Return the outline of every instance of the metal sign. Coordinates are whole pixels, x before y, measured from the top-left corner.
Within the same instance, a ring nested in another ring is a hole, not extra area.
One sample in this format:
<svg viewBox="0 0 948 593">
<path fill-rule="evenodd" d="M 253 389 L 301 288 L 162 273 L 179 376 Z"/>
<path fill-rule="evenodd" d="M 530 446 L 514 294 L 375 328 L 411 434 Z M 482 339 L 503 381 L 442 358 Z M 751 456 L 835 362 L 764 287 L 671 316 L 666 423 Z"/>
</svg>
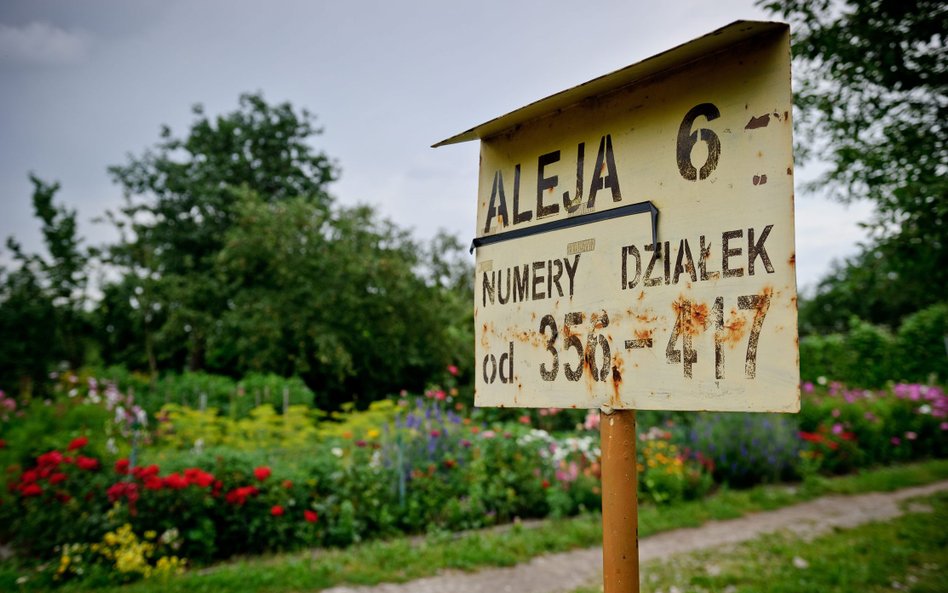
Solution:
<svg viewBox="0 0 948 593">
<path fill-rule="evenodd" d="M 799 387 L 793 203 L 789 30 L 785 24 L 740 22 L 663 54 L 528 106 L 440 143 L 481 138 L 476 240 L 475 316 L 477 369 L 474 400 L 477 406 L 756 411 L 796 412 L 799 408 Z"/>
</svg>

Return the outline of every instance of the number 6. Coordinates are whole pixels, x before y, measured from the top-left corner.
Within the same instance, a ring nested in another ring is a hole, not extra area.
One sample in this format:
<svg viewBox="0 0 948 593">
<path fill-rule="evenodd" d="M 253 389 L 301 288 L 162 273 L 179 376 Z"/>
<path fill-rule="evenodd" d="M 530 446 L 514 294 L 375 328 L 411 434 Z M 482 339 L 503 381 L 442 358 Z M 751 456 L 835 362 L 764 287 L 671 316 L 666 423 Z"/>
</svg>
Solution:
<svg viewBox="0 0 948 593">
<path fill-rule="evenodd" d="M 679 170 L 682 177 L 687 180 L 696 181 L 700 179 L 707 179 L 717 166 L 721 150 L 721 145 L 718 136 L 711 130 L 702 128 L 694 132 L 690 131 L 697 117 L 702 116 L 711 121 L 720 117 L 720 111 L 716 106 L 710 103 L 702 103 L 692 108 L 685 116 L 680 126 L 677 139 L 676 156 Z M 699 172 L 691 162 L 691 151 L 700 138 L 708 144 L 708 157 Z"/>
</svg>

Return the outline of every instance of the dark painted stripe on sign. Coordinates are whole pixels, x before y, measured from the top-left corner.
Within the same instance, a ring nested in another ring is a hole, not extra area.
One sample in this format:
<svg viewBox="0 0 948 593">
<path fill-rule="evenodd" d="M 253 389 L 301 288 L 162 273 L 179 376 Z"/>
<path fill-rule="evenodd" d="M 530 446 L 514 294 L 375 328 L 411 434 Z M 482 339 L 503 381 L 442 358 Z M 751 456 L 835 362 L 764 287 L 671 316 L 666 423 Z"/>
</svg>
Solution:
<svg viewBox="0 0 948 593">
<path fill-rule="evenodd" d="M 565 229 L 635 214 L 649 213 L 651 220 L 652 239 L 653 247 L 657 244 L 657 227 L 659 211 L 649 200 L 637 203 L 592 213 L 557 220 L 525 228 L 517 229 L 502 233 L 473 239 L 470 250 L 471 254 L 476 248 L 505 241 L 522 238 L 547 232 Z"/>
</svg>

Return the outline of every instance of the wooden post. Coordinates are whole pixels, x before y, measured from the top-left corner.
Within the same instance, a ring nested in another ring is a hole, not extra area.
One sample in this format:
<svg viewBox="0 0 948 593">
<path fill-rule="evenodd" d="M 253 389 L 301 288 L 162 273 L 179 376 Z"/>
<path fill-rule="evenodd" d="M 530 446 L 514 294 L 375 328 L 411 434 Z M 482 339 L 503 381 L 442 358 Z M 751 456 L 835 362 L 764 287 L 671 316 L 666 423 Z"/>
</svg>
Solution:
<svg viewBox="0 0 948 593">
<path fill-rule="evenodd" d="M 604 410 L 600 414 L 600 424 L 602 463 L 602 481 L 603 563 L 604 593 L 639 593 L 639 585 L 637 478 L 636 433 L 636 412 L 632 410 Z"/>
</svg>

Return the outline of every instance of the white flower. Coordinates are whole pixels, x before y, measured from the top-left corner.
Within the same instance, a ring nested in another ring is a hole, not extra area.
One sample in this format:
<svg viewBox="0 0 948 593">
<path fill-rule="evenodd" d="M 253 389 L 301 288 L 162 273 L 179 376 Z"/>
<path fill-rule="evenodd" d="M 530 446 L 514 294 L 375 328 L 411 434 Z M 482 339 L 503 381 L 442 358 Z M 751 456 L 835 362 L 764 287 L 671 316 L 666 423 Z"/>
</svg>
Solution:
<svg viewBox="0 0 948 593">
<path fill-rule="evenodd" d="M 118 449 L 115 443 L 115 439 L 111 437 L 107 440 L 106 445 L 107 451 L 112 454 L 118 454 Z"/>
<path fill-rule="evenodd" d="M 798 556 L 795 556 L 792 561 L 794 566 L 799 569 L 805 569 L 809 567 L 809 563 L 804 559 Z"/>
<path fill-rule="evenodd" d="M 338 447 L 334 447 L 331 449 L 331 453 L 335 456 L 341 458 L 343 454 L 343 450 Z"/>
<path fill-rule="evenodd" d="M 926 415 L 931 413 L 931 406 L 927 404 L 923 404 L 918 410 L 919 413 L 922 414 Z"/>
<path fill-rule="evenodd" d="M 822 386 L 826 385 L 827 381 L 826 377 L 824 376 L 819 376 L 817 379 L 817 383 Z"/>
</svg>

